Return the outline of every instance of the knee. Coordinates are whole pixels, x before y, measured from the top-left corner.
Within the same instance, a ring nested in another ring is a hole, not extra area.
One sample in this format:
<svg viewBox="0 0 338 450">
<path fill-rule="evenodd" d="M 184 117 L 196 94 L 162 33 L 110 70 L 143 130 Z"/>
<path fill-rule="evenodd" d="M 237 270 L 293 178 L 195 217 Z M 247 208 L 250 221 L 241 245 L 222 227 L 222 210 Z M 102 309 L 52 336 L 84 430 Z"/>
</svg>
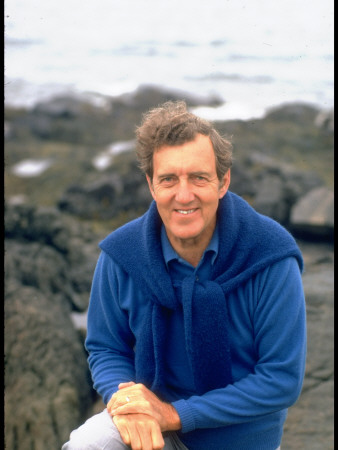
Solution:
<svg viewBox="0 0 338 450">
<path fill-rule="evenodd" d="M 69 441 L 62 446 L 62 450 L 102 450 L 102 448 L 111 448 L 123 450 L 127 448 L 122 441 L 120 435 L 107 410 L 104 410 L 103 412 L 94 416 L 89 419 L 82 425 L 71 433 Z"/>
</svg>

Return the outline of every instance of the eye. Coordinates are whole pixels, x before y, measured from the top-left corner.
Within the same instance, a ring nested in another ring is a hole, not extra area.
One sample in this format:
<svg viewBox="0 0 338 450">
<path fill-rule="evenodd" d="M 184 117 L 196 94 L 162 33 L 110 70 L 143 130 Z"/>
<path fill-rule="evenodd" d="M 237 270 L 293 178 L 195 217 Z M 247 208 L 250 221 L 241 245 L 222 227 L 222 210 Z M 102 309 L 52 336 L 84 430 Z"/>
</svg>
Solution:
<svg viewBox="0 0 338 450">
<path fill-rule="evenodd" d="M 162 185 L 166 186 L 170 186 L 174 184 L 176 179 L 177 178 L 173 175 L 169 175 L 161 177 L 160 176 L 159 183 Z"/>
<path fill-rule="evenodd" d="M 197 174 L 192 176 L 192 181 L 195 183 L 199 184 L 203 184 L 207 183 L 208 180 L 206 176 Z"/>
</svg>

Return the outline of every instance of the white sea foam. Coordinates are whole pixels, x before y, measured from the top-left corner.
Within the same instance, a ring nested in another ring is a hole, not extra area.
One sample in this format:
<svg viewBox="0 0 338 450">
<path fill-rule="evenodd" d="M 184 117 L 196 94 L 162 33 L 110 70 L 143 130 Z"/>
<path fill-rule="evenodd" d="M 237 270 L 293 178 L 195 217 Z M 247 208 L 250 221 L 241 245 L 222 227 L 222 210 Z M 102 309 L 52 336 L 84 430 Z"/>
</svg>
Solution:
<svg viewBox="0 0 338 450">
<path fill-rule="evenodd" d="M 16 176 L 27 178 L 28 177 L 33 177 L 41 175 L 45 171 L 52 165 L 52 159 L 37 159 L 35 160 L 31 159 L 27 159 L 21 161 L 13 166 L 11 170 Z"/>
<path fill-rule="evenodd" d="M 104 170 L 112 164 L 115 155 L 119 153 L 131 150 L 135 147 L 135 140 L 129 140 L 127 141 L 120 141 L 112 143 L 107 149 L 102 152 L 95 157 L 92 162 L 93 165 L 97 170 L 102 171 Z"/>
</svg>

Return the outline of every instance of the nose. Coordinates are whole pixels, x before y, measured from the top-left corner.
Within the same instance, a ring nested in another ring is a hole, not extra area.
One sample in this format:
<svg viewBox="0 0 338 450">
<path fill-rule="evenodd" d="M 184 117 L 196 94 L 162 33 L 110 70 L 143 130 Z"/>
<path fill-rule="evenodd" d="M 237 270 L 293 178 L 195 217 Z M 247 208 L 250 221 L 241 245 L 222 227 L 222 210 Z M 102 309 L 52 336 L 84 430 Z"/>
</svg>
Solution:
<svg viewBox="0 0 338 450">
<path fill-rule="evenodd" d="M 180 181 L 177 185 L 177 191 L 176 189 L 175 199 L 178 203 L 183 204 L 187 204 L 193 201 L 194 199 L 194 194 L 192 188 L 187 180 L 180 180 Z"/>
</svg>

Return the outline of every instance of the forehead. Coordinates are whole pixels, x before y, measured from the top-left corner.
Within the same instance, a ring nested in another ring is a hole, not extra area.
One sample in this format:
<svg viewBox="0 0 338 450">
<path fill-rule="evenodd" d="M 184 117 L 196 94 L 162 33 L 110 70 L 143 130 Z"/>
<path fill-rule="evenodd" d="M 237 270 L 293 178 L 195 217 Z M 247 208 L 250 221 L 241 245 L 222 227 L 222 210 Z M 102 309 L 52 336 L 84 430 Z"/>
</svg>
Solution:
<svg viewBox="0 0 338 450">
<path fill-rule="evenodd" d="M 164 145 L 155 151 L 153 157 L 154 172 L 159 171 L 157 170 L 168 172 L 169 169 L 176 170 L 183 169 L 200 170 L 204 170 L 212 171 L 216 169 L 216 161 L 213 146 L 209 137 L 204 135 L 198 134 L 194 140 L 179 145 L 169 146 Z"/>
</svg>

